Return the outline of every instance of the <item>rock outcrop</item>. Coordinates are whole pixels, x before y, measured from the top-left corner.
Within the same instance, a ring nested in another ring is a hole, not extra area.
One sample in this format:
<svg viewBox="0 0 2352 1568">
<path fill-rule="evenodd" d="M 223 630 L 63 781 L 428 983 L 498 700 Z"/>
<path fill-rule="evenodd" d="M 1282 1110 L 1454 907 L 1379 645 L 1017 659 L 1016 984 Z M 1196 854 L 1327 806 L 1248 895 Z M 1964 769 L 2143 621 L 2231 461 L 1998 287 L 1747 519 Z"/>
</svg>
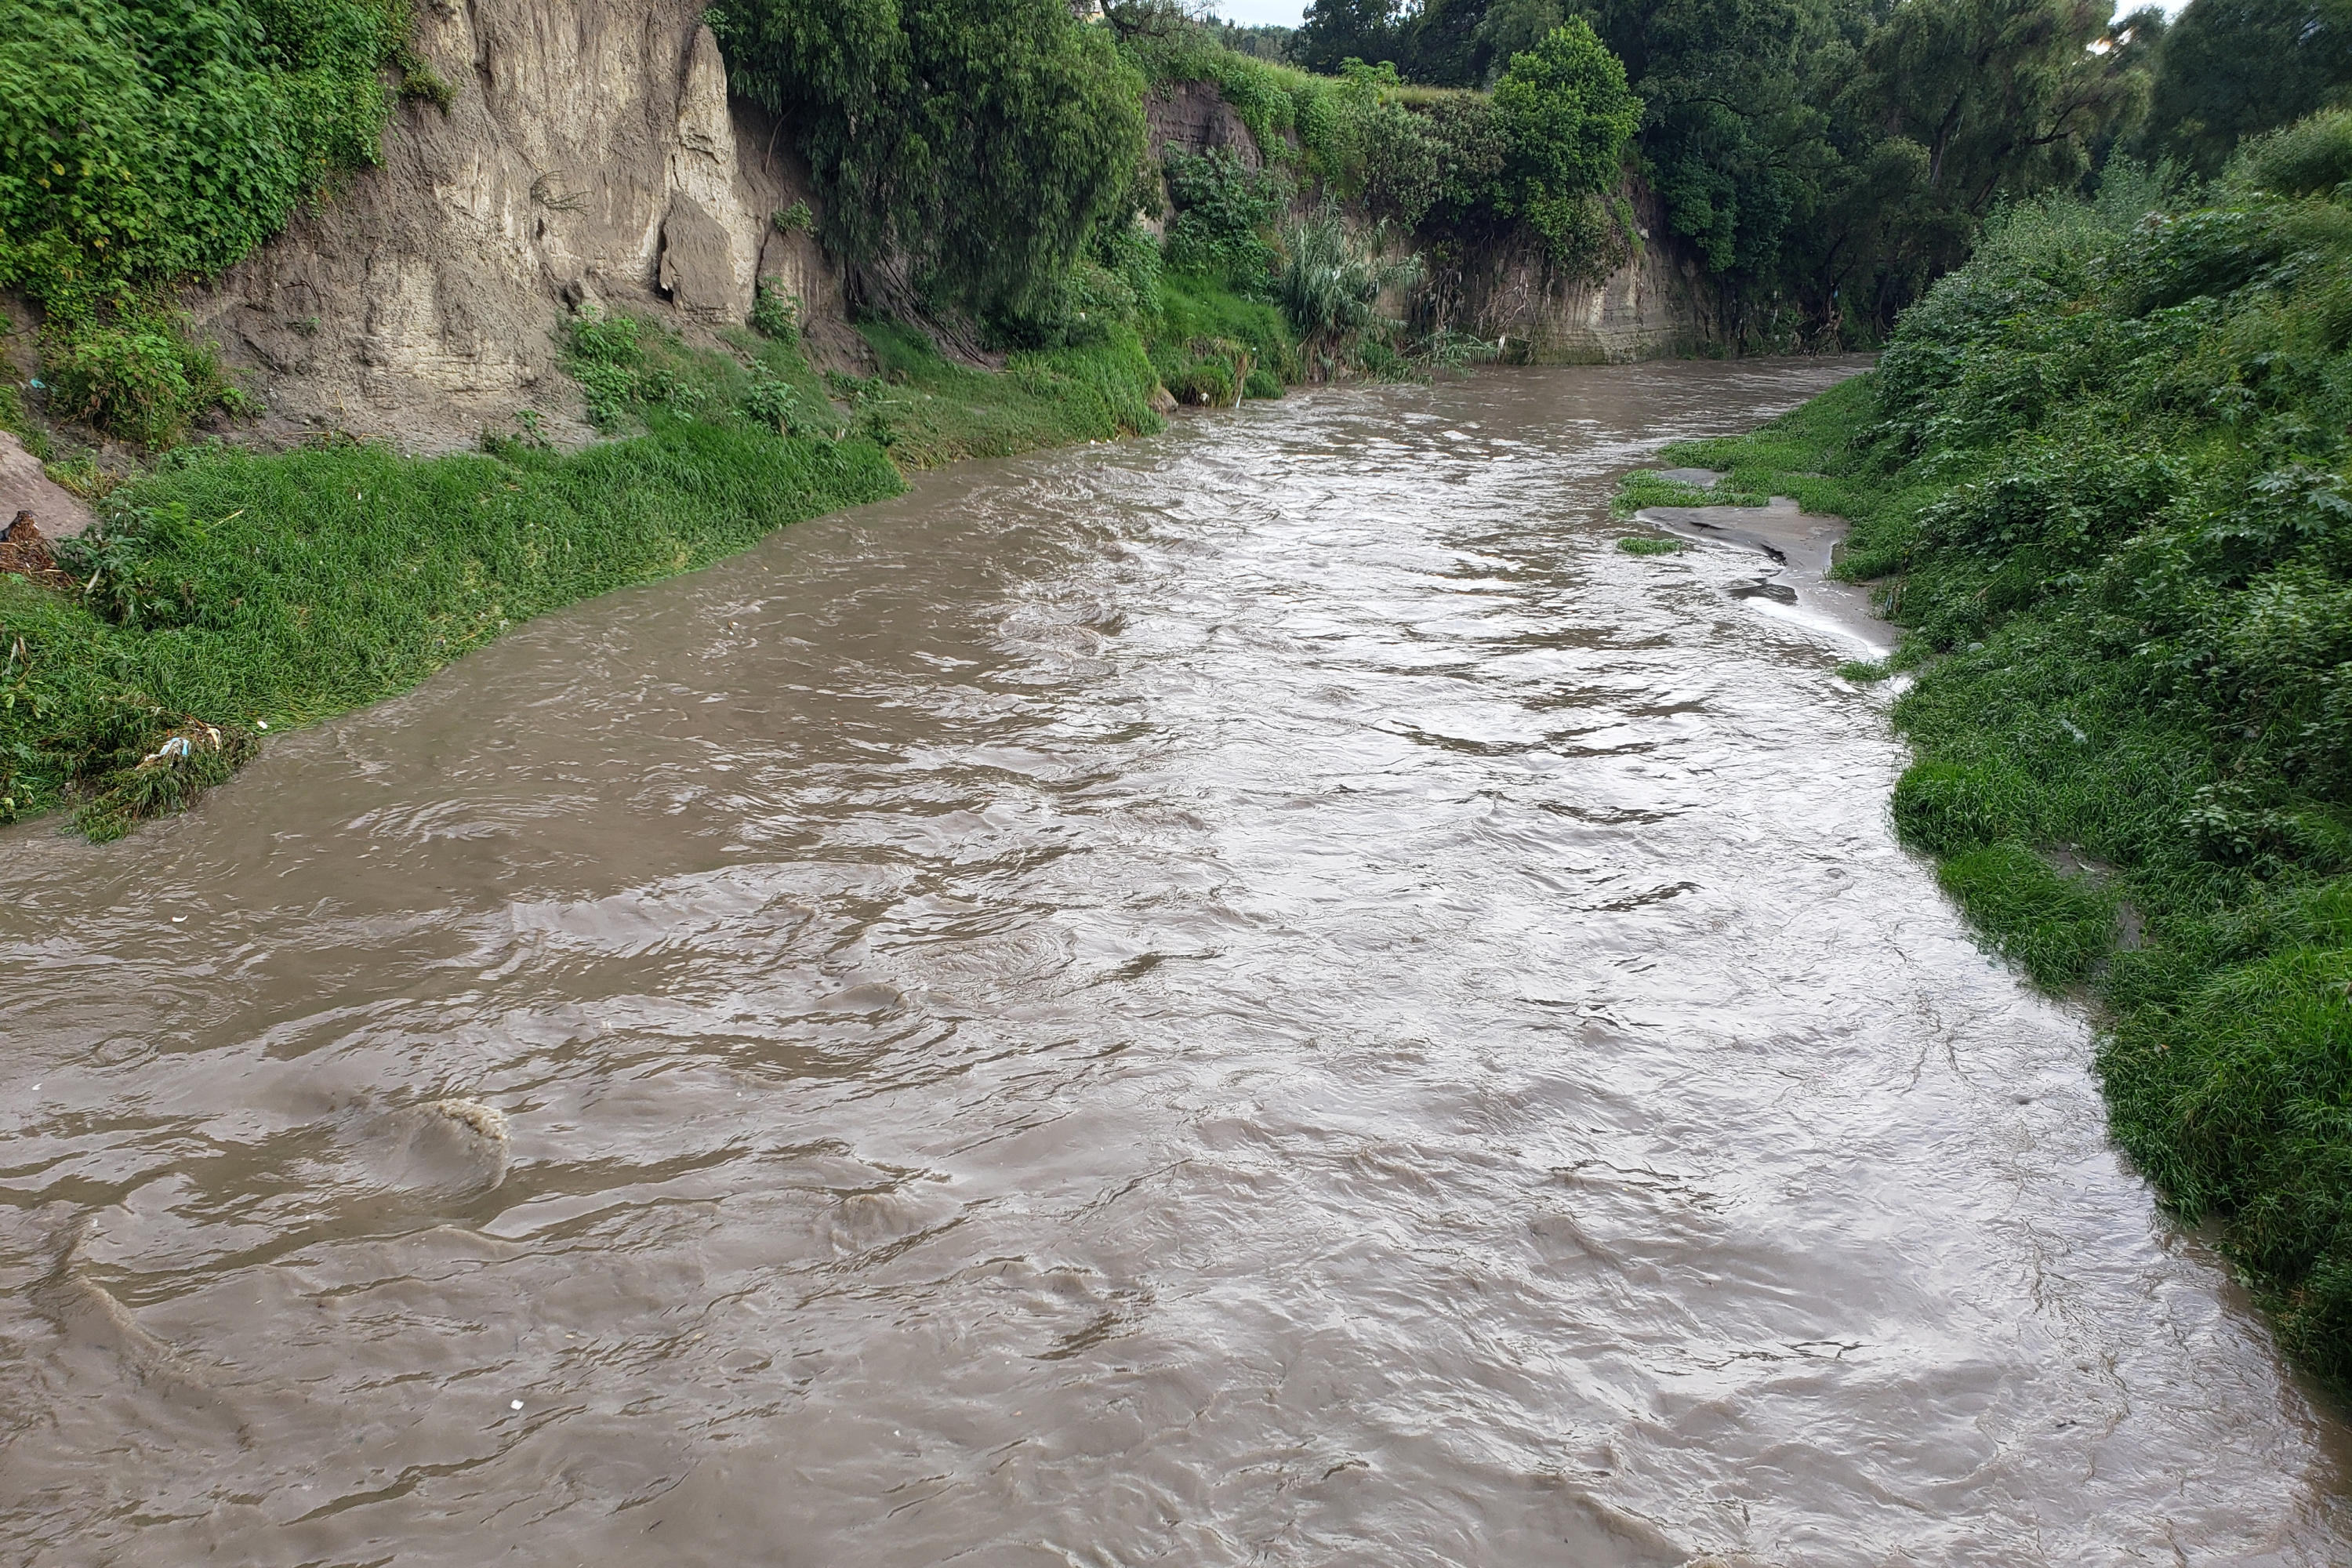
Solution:
<svg viewBox="0 0 2352 1568">
<path fill-rule="evenodd" d="M 1630 182 L 1620 194 L 1633 210 L 1643 243 L 1628 259 L 1600 279 L 1565 279 L 1547 265 L 1538 247 L 1523 239 L 1491 243 L 1430 262 L 1435 293 L 1423 308 L 1424 325 L 1447 327 L 1506 345 L 1507 358 L 1531 363 L 1615 363 L 1689 353 L 1717 339 L 1720 328 L 1696 258 L 1686 245 L 1666 235 L 1662 203 L 1640 182 Z M 1265 153 L 1241 117 L 1211 83 L 1183 83 L 1154 89 L 1145 103 L 1150 153 L 1156 163 L 1171 146 L 1198 155 L 1225 150 L 1250 170 L 1264 167 Z"/>
<path fill-rule="evenodd" d="M 40 533 L 53 540 L 79 534 L 91 521 L 90 510 L 80 500 L 48 479 L 42 463 L 26 451 L 15 435 L 0 429 L 0 528 L 12 527 L 19 513 L 29 513 Z"/>
<path fill-rule="evenodd" d="M 692 0 L 433 0 L 419 8 L 416 47 L 455 92 L 448 108 L 404 103 L 385 137 L 383 163 L 297 219 L 285 233 L 189 302 L 232 364 L 249 371 L 272 410 L 265 437 L 326 426 L 391 437 L 413 451 L 467 445 L 522 405 L 536 407 L 560 430 L 578 410 L 577 393 L 556 371 L 560 326 L 583 303 L 677 311 L 682 322 L 713 326 L 745 321 L 762 276 L 801 300 L 818 349 L 854 358 L 859 350 L 843 324 L 842 275 L 805 232 L 786 232 L 775 216 L 815 196 L 785 137 L 757 110 L 730 99 L 720 51 Z"/>
<path fill-rule="evenodd" d="M 1721 338 L 1717 311 L 1695 253 L 1667 232 L 1662 203 L 1645 185 L 1631 181 L 1621 194 L 1634 213 L 1640 245 L 1630 258 L 1599 279 L 1563 278 L 1547 265 L 1538 247 L 1523 239 L 1470 250 L 1439 292 L 1447 326 L 1504 345 L 1506 357 L 1520 363 L 1618 363 L 1693 353 Z"/>
<path fill-rule="evenodd" d="M 1264 166 L 1262 150 L 1241 117 L 1212 83 L 1176 83 L 1153 89 L 1145 99 L 1147 132 L 1151 155 L 1157 161 L 1171 145 L 1198 156 L 1219 149 L 1232 153 L 1244 167 L 1255 170 Z"/>
<path fill-rule="evenodd" d="M 454 95 L 446 107 L 404 102 L 385 137 L 383 162 L 297 217 L 286 232 L 188 302 L 197 321 L 269 406 L 259 437 L 281 442 L 325 427 L 390 439 L 414 452 L 467 446 L 529 407 L 557 435 L 585 439 L 577 389 L 558 371 L 562 322 L 592 303 L 662 315 L 691 334 L 745 321 L 762 277 L 799 300 L 808 342 L 820 363 L 864 368 L 868 351 L 846 324 L 845 274 L 801 226 L 779 216 L 818 199 L 783 128 L 728 91 L 725 60 L 693 0 L 423 0 L 415 43 Z M 1536 360 L 1619 360 L 1686 352 L 1711 335 L 1695 266 L 1656 240 L 1600 283 L 1560 283 L 1524 248 L 1472 254 L 1451 282 L 1446 321 Z M 1206 83 L 1156 90 L 1145 106 L 1153 148 L 1225 149 L 1254 168 L 1265 155 L 1237 113 Z"/>
</svg>

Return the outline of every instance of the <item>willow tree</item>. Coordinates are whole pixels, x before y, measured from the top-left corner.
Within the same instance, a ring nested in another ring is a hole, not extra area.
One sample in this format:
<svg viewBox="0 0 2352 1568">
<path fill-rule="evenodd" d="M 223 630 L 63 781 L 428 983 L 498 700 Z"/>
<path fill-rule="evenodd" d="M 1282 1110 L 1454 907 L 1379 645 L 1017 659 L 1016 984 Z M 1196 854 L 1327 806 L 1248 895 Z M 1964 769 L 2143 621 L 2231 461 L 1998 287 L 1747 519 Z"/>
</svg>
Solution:
<svg viewBox="0 0 2352 1568">
<path fill-rule="evenodd" d="M 2071 186 L 2091 169 L 2091 147 L 2105 132 L 2145 106 L 2146 79 L 2117 68 L 2106 57 L 2113 7 L 2106 0 L 1906 0 L 1872 36 L 1863 53 L 1863 69 L 1853 87 L 1862 114 L 1927 151 L 1926 181 L 1940 205 L 1979 215 L 1998 197 Z"/>
<path fill-rule="evenodd" d="M 2294 121 L 2326 105 L 2343 103 L 2352 93 L 2352 0 L 2192 0 L 2162 38 L 2146 141 L 2149 153 L 2175 158 L 2204 175 L 2217 173 L 2241 141 Z"/>
<path fill-rule="evenodd" d="M 1121 58 L 1107 29 L 1076 22 L 1064 0 L 721 0 L 709 18 L 729 58 L 734 89 L 782 117 L 808 160 L 824 205 L 821 237 L 890 304 L 909 283 L 923 297 L 986 313 L 1018 312 L 1049 295 L 1099 222 L 1121 213 L 1144 149 L 1140 78 Z"/>
</svg>

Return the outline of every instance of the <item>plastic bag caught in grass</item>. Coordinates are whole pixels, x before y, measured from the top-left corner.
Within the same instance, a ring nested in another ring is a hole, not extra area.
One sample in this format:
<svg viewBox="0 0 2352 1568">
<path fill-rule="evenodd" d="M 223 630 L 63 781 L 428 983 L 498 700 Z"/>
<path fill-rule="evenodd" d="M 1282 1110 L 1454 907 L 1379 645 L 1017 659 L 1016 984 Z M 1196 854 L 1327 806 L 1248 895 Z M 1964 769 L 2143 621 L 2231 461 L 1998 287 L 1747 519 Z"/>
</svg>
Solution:
<svg viewBox="0 0 2352 1568">
<path fill-rule="evenodd" d="M 204 790 L 224 783 L 259 750 L 257 738 L 240 727 L 223 728 L 186 720 L 164 732 L 152 752 L 133 765 L 103 781 L 100 794 L 74 814 L 73 826 L 96 843 L 121 838 L 140 820 L 177 813 Z"/>
</svg>

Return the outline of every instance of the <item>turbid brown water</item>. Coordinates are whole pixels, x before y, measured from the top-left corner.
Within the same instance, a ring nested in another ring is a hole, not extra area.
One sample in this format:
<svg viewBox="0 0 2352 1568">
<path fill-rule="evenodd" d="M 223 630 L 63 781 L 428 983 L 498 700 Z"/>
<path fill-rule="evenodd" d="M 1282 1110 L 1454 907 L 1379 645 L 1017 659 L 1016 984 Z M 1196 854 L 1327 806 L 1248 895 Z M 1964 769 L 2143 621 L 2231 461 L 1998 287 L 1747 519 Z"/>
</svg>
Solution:
<svg viewBox="0 0 2352 1568">
<path fill-rule="evenodd" d="M 1779 363 L 1516 373 L 1252 405 L 1145 441 L 953 471 L 898 502 L 797 528 L 722 568 L 541 621 L 397 702 L 287 739 L 193 815 L 95 848 L 37 828 L 0 837 L 8 1220 L 0 1246 L 0 1557 L 52 1564 L 1383 1564 L 2330 1563 L 2346 1553 L 2341 1429 L 2294 1385 L 2215 1258 L 2169 1226 L 2105 1142 L 2084 1023 L 1986 959 L 1889 828 L 1886 697 L 1838 680 L 1842 636 L 1751 595 L 1757 558 L 1727 547 L 1635 559 L 1601 516 L 1612 473 L 1668 435 L 1738 428 L 1825 384 L 1841 366 Z"/>
</svg>

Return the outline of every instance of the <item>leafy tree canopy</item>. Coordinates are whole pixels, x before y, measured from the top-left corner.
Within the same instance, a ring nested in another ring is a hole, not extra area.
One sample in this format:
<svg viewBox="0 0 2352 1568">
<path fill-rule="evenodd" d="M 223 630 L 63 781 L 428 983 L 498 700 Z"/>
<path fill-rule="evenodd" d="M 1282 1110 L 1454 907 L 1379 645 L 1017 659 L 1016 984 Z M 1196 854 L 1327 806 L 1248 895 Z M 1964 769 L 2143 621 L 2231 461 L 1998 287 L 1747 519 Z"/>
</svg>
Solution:
<svg viewBox="0 0 2352 1568">
<path fill-rule="evenodd" d="M 2202 175 L 2217 174 L 2240 141 L 2284 126 L 2326 105 L 2343 102 L 2352 85 L 2352 0 L 2193 0 L 2162 37 L 2144 145 L 2151 154 L 2172 157 Z"/>
<path fill-rule="evenodd" d="M 1096 224 L 1125 205 L 1145 148 L 1140 79 L 1118 52 L 1109 30 L 1077 24 L 1062 0 L 721 0 L 709 17 L 729 57 L 735 89 L 786 119 L 809 161 L 824 202 L 823 237 L 872 284 L 901 271 L 922 291 L 987 313 L 1016 312 L 1035 306 L 1079 254 Z"/>
<path fill-rule="evenodd" d="M 1603 45 L 1589 23 L 1580 16 L 1550 30 L 1532 48 L 1516 55 L 1494 92 L 1494 116 L 1508 150 L 1505 175 L 1513 186 L 1509 201 L 1519 208 L 1613 190 L 1621 177 L 1625 149 L 1641 121 L 1643 103 L 1628 89 L 1625 65 Z"/>
</svg>

